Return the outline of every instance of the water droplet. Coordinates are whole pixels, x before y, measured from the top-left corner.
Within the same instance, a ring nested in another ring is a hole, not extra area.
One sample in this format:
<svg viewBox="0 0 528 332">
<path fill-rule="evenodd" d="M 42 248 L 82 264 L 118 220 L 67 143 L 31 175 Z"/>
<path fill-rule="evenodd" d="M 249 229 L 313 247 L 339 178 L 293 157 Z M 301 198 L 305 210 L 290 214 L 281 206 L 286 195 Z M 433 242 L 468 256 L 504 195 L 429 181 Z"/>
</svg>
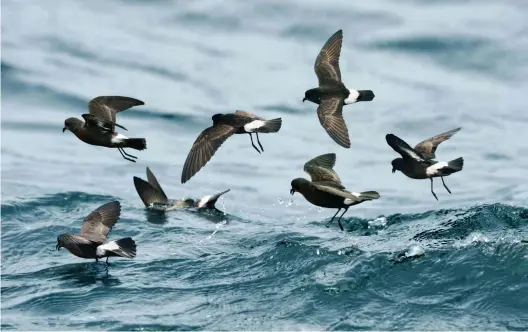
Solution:
<svg viewBox="0 0 528 332">
<path fill-rule="evenodd" d="M 317 256 L 318 255 L 320 255 L 320 251 L 318 248 L 316 251 Z"/>
<path fill-rule="evenodd" d="M 288 207 L 292 205 L 293 201 L 293 199 L 289 199 L 291 200 L 284 206 Z"/>
<path fill-rule="evenodd" d="M 318 207 L 317 211 L 319 212 L 319 213 L 323 211 L 323 208 L 322 207 Z"/>
<path fill-rule="evenodd" d="M 279 197 L 278 199 L 278 203 L 281 204 L 283 204 L 283 199 Z"/>
</svg>

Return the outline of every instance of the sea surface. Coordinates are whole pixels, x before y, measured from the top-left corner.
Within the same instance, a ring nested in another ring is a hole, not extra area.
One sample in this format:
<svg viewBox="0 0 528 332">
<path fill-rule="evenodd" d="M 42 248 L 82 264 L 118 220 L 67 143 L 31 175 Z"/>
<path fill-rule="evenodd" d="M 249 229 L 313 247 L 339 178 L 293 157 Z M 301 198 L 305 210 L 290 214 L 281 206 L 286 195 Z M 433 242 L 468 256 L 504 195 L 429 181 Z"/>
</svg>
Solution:
<svg viewBox="0 0 528 332">
<path fill-rule="evenodd" d="M 204 1 L 4 0 L 2 4 L 1 117 L 1 326 L 2 330 L 528 330 L 528 5 L 527 1 L 429 1 L 272 0 L 260 1 Z M 302 102 L 304 91 L 318 84 L 312 66 L 322 45 L 337 29 L 343 29 L 344 38 L 340 61 L 343 81 L 350 87 L 374 90 L 375 100 L 344 107 L 352 144 L 349 150 L 336 145 L 320 125 L 314 103 Z M 65 119 L 86 113 L 88 100 L 101 95 L 125 95 L 143 100 L 146 104 L 119 114 L 118 123 L 128 128 L 127 136 L 147 138 L 148 150 L 130 152 L 140 158 L 135 164 L 122 159 L 117 150 L 87 145 L 62 128 Z M 261 155 L 252 148 L 248 135 L 236 135 L 226 141 L 209 163 L 186 184 L 179 183 L 183 163 L 197 135 L 212 123 L 212 114 L 246 110 L 267 118 L 283 117 L 280 133 L 259 136 L 265 150 Z M 302 171 L 305 161 L 329 151 L 338 154 L 335 169 L 349 191 L 377 190 L 382 198 L 350 208 L 343 220 L 345 233 L 335 224 L 324 226 L 336 210 L 313 207 L 300 195 L 289 196 L 291 179 L 309 176 Z M 78 233 L 83 218 L 98 206 L 116 199 L 122 203 L 121 218 L 110 234 L 111 240 L 131 235 L 138 244 L 136 259 L 111 259 L 111 266 L 75 257 L 65 250 L 55 251 L 56 239 L 60 233 Z M 446 161 L 462 156 L 465 160 L 464 170 L 445 178 L 452 195 L 436 180 L 437 202 L 431 194 L 429 180 L 411 180 L 399 172 L 392 174 L 391 160 L 399 156 L 385 142 L 385 135 L 392 132 L 412 144 L 456 127 L 463 129 L 437 149 L 438 158 Z M 161 215 L 147 213 L 133 185 L 132 176 L 144 177 L 149 165 L 170 198 L 199 197 L 231 188 L 216 205 L 222 212 L 174 211 Z"/>
</svg>

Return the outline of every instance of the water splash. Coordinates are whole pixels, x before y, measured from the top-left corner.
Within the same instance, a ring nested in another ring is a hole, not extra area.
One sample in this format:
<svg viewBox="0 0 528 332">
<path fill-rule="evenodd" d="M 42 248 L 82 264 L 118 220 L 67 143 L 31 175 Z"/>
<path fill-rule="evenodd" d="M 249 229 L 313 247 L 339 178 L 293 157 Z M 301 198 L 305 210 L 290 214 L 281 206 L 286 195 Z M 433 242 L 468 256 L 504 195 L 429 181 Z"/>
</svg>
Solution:
<svg viewBox="0 0 528 332">
<path fill-rule="evenodd" d="M 210 235 L 205 239 L 210 239 L 219 231 L 220 227 L 227 224 L 227 220 L 223 220 L 223 221 L 217 224 L 216 223 L 216 228 L 211 235 Z"/>
</svg>

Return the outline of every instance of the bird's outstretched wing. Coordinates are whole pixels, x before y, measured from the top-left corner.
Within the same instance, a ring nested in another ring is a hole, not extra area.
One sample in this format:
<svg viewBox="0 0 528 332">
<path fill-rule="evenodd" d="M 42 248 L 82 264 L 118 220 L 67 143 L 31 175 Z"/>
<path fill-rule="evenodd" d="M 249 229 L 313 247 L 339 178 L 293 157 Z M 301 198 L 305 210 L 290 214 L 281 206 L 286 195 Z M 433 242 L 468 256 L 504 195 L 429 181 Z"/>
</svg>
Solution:
<svg viewBox="0 0 528 332">
<path fill-rule="evenodd" d="M 304 166 L 304 171 L 310 175 L 312 182 L 316 182 L 320 184 L 324 184 L 333 186 L 337 188 L 345 189 L 345 187 L 341 184 L 341 180 L 337 174 L 333 169 L 335 163 L 336 157 L 335 153 L 327 153 L 314 158 L 307 162 Z"/>
<path fill-rule="evenodd" d="M 413 149 L 420 154 L 426 159 L 436 159 L 435 153 L 437 148 L 439 144 L 445 141 L 450 138 L 462 128 L 457 128 L 452 130 L 451 130 L 438 135 L 427 139 L 417 144 Z"/>
<path fill-rule="evenodd" d="M 89 234 L 100 235 L 106 237 L 119 218 L 121 209 L 120 203 L 118 201 L 114 201 L 103 205 L 98 208 L 89 214 L 84 220 L 82 224 L 80 234 Z"/>
<path fill-rule="evenodd" d="M 322 100 L 317 110 L 318 117 L 322 126 L 336 143 L 346 148 L 350 148 L 350 141 L 346 124 L 342 115 L 343 99 L 337 98 L 326 98 Z"/>
<path fill-rule="evenodd" d="M 389 145 L 390 146 L 405 159 L 412 159 L 416 161 L 421 162 L 425 160 L 423 156 L 412 148 L 404 141 L 395 135 L 393 134 L 386 134 L 386 140 Z"/>
<path fill-rule="evenodd" d="M 114 128 L 113 126 L 115 125 L 126 130 L 125 128 L 121 126 L 116 124 L 116 113 L 126 110 L 134 106 L 144 105 L 143 101 L 134 98 L 119 96 L 100 96 L 93 99 L 88 103 L 88 107 L 89 113 L 92 117 L 100 119 L 106 124 L 111 127 L 113 132 Z M 84 115 L 82 116 L 86 119 Z"/>
<path fill-rule="evenodd" d="M 225 141 L 229 137 L 236 131 L 236 128 L 223 124 L 217 124 L 206 129 L 201 133 L 195 141 L 188 155 L 183 167 L 181 178 L 181 182 L 185 183 L 193 176 L 210 160 L 216 151 Z"/>
<path fill-rule="evenodd" d="M 339 60 L 342 44 L 343 37 L 342 30 L 339 30 L 332 35 L 324 45 L 316 59 L 314 69 L 319 81 L 319 86 L 331 83 L 341 83 L 341 75 L 339 65 Z"/>
</svg>

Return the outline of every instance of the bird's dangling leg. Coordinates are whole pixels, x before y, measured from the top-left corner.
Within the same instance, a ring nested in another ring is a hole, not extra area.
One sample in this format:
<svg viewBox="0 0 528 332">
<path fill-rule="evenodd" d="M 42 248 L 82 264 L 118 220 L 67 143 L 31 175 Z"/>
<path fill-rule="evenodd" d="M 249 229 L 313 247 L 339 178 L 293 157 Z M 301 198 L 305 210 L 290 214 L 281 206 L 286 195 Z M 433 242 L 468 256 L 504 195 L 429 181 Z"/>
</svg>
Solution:
<svg viewBox="0 0 528 332">
<path fill-rule="evenodd" d="M 254 144 L 252 137 L 252 135 L 253 134 L 249 133 L 251 140 L 252 145 L 255 149 L 260 155 L 261 152 Z"/>
<path fill-rule="evenodd" d="M 264 152 L 264 150 L 260 142 L 259 137 L 257 132 L 256 135 L 258 144 L 261 149 L 262 152 Z"/>
<path fill-rule="evenodd" d="M 433 180 L 434 179 L 430 178 L 431 184 L 431 192 L 437 201 L 438 201 L 437 195 L 434 193 L 433 188 Z"/>
<path fill-rule="evenodd" d="M 341 209 L 340 207 L 334 215 L 329 222 L 326 223 L 326 227 L 330 227 L 329 226 L 337 215 Z"/>
<path fill-rule="evenodd" d="M 109 267 L 111 265 L 108 261 L 109 257 L 107 257 L 106 262 L 106 263 Z"/>
<path fill-rule="evenodd" d="M 445 183 L 443 177 L 441 177 L 441 179 L 446 190 L 451 194 L 451 191 L 450 190 Z"/>
<path fill-rule="evenodd" d="M 341 219 L 348 210 L 348 207 L 347 207 L 339 218 L 338 221 L 338 223 L 340 227 L 341 231 L 344 231 L 344 229 L 341 222 Z"/>
<path fill-rule="evenodd" d="M 120 153 L 124 159 L 132 162 L 137 162 L 133 159 L 127 158 L 123 153 L 122 148 L 119 147 L 117 148 Z"/>
<path fill-rule="evenodd" d="M 128 157 L 130 157 L 136 159 L 137 159 L 137 157 L 127 153 L 124 149 L 123 147 L 122 149 L 123 153 Z"/>
</svg>

